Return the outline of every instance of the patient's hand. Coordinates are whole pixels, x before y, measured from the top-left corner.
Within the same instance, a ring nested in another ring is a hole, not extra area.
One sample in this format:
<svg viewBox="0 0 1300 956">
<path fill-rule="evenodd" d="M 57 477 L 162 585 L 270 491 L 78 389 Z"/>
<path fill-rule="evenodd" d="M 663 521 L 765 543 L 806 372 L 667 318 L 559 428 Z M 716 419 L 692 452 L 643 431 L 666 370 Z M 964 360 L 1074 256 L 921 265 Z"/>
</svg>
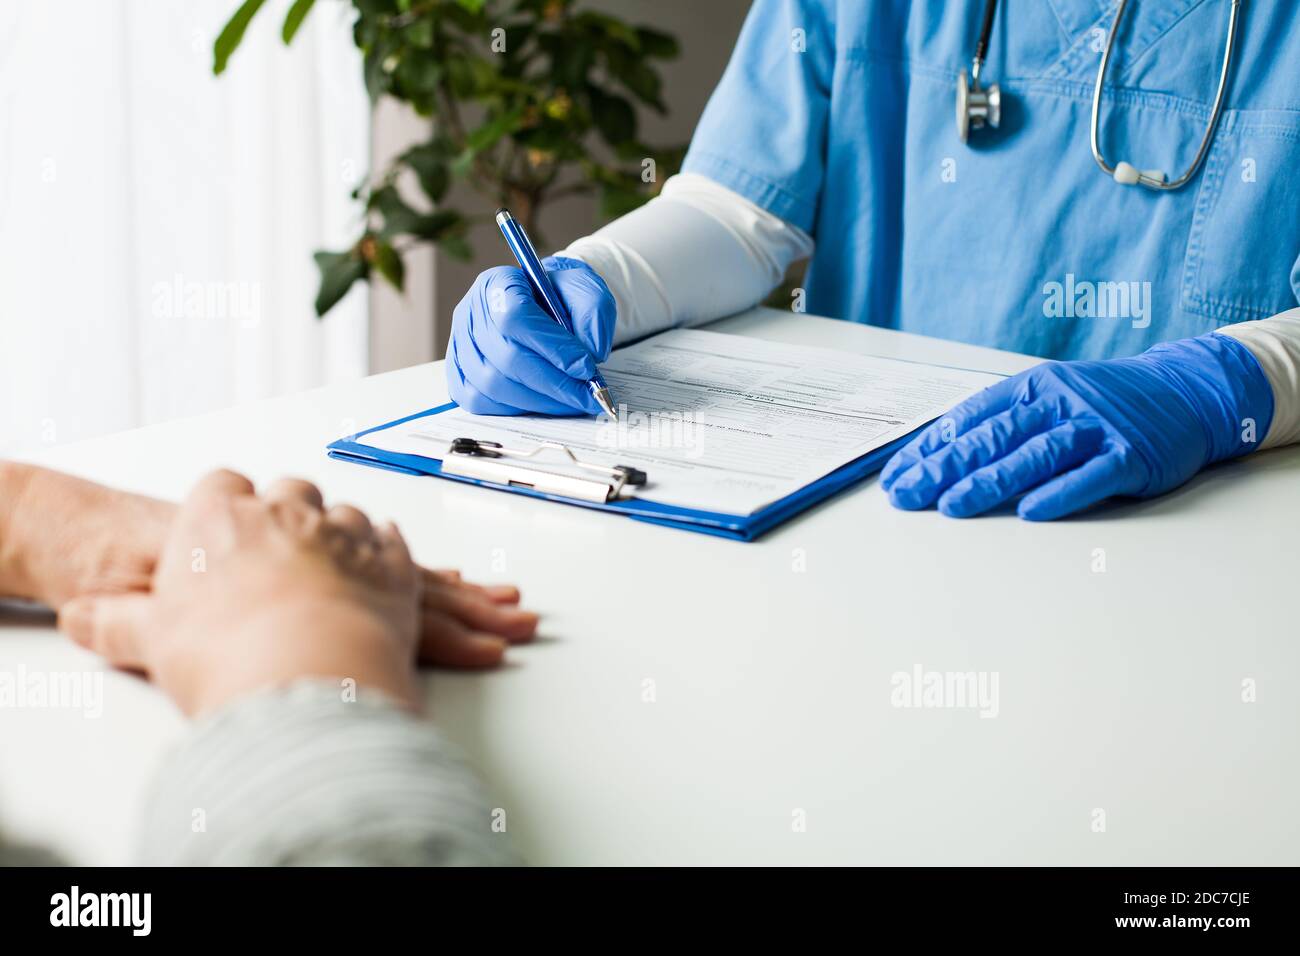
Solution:
<svg viewBox="0 0 1300 956">
<path fill-rule="evenodd" d="M 47 469 L 0 461 L 0 596 L 31 598 L 57 609 L 74 597 L 147 591 L 177 505 L 113 489 Z M 532 639 L 538 623 L 538 615 L 519 609 L 519 590 L 510 586 L 480 586 L 462 581 L 458 572 L 421 570 L 422 594 L 420 660 L 435 666 L 482 667 L 500 663 L 509 644 Z"/>
<path fill-rule="evenodd" d="M 241 694 L 311 676 L 348 680 L 383 691 L 414 708 L 417 702 L 414 663 L 420 628 L 422 580 L 395 526 L 374 528 L 361 512 L 345 506 L 323 511 L 318 491 L 304 482 L 281 481 L 259 498 L 247 478 L 222 470 L 203 479 L 181 506 L 168 532 L 153 580 L 153 593 L 79 598 L 63 606 L 59 623 L 74 639 L 108 658 L 114 665 L 144 671 L 188 713 L 206 712 Z"/>
</svg>

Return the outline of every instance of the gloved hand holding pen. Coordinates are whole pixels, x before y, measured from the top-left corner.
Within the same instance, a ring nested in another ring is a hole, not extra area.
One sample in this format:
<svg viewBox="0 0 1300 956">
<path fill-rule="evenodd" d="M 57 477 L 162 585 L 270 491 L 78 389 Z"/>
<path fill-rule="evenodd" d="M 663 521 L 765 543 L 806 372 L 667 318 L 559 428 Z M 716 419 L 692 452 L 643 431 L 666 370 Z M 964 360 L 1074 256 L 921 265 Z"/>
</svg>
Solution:
<svg viewBox="0 0 1300 956">
<path fill-rule="evenodd" d="M 541 261 L 554 288 L 569 311 L 573 332 L 566 331 L 539 303 L 523 270 L 513 267 L 498 267 L 482 272 L 454 311 L 446 368 L 450 397 L 469 412 L 480 414 L 509 415 L 533 412 L 557 415 L 600 414 L 602 410 L 586 384 L 596 375 L 596 365 L 608 357 L 613 341 L 616 316 L 616 302 L 602 278 L 586 264 L 575 259 L 549 257 Z"/>
</svg>

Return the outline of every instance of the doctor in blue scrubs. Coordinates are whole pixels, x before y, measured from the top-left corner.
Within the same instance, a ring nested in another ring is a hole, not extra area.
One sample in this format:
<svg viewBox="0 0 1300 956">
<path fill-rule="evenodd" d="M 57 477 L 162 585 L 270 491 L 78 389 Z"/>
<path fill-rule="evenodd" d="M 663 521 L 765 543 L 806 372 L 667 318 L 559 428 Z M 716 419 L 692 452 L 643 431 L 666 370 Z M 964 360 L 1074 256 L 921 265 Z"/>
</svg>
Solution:
<svg viewBox="0 0 1300 956">
<path fill-rule="evenodd" d="M 1113 496 L 1150 497 L 1177 487 L 1210 463 L 1300 440 L 1300 26 L 1289 0 L 916 0 L 756 0 L 679 174 L 648 205 L 575 242 L 545 263 L 575 322 L 569 335 L 538 307 L 520 270 L 502 267 L 481 274 L 455 312 L 447 369 L 452 398 L 474 413 L 598 413 L 585 383 L 614 345 L 660 329 L 707 322 L 757 304 L 780 282 L 790 264 L 807 257 L 806 307 L 816 314 L 1041 356 L 1049 361 L 971 397 L 921 433 L 886 465 L 880 483 L 896 506 L 969 517 L 1016 500 L 1021 517 L 1043 520 L 1077 512 Z"/>
</svg>

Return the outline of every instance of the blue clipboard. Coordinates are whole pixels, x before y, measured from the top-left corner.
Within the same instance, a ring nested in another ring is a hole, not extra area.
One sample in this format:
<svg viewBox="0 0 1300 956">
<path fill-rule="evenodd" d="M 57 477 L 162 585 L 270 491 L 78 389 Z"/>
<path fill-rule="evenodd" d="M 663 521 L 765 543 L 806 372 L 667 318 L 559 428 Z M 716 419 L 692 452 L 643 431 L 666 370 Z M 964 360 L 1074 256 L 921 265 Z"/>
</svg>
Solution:
<svg viewBox="0 0 1300 956">
<path fill-rule="evenodd" d="M 644 522 L 744 541 L 752 541 L 791 518 L 864 479 L 882 467 L 892 454 L 911 438 L 909 434 L 846 464 L 809 485 L 751 514 L 737 515 L 691 509 L 630 497 L 602 504 L 558 496 L 523 487 L 503 485 L 470 477 L 443 473 L 440 460 L 386 451 L 359 444 L 357 440 L 368 434 L 421 418 L 443 413 L 457 407 L 453 402 L 356 433 L 334 442 L 325 449 L 331 458 L 411 475 L 428 475 L 560 503 L 619 514 Z"/>
</svg>

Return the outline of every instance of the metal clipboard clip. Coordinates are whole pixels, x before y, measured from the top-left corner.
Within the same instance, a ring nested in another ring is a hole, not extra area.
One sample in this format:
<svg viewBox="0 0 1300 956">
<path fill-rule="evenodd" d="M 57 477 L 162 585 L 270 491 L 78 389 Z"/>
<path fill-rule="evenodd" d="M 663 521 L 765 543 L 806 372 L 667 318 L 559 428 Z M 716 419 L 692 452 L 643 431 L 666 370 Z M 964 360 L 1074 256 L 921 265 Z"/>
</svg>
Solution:
<svg viewBox="0 0 1300 956">
<path fill-rule="evenodd" d="M 511 449 L 495 442 L 456 438 L 440 464 L 443 473 L 476 479 L 503 486 L 528 488 L 544 493 L 598 503 L 606 503 L 618 499 L 625 488 L 644 486 L 648 478 L 644 471 L 625 465 L 607 466 L 581 461 L 566 445 L 550 442 L 541 443 L 530 450 Z M 599 477 L 588 478 L 522 466 L 503 459 L 530 459 L 545 451 L 558 451 L 565 455 L 572 464 Z"/>
</svg>

